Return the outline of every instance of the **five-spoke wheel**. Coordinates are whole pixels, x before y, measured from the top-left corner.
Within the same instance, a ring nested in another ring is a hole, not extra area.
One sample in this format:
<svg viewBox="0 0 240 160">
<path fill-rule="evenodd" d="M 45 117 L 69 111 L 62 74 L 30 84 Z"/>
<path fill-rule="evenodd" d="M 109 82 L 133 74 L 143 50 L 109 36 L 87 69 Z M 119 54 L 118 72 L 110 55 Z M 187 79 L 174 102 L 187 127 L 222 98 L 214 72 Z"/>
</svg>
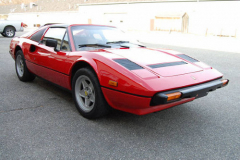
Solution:
<svg viewBox="0 0 240 160">
<path fill-rule="evenodd" d="M 92 110 L 95 103 L 95 92 L 94 87 L 91 81 L 87 76 L 83 75 L 81 75 L 77 80 L 75 86 L 75 94 L 79 96 L 76 97 L 76 99 L 80 105 L 82 109 L 86 112 L 90 112 Z"/>
<path fill-rule="evenodd" d="M 23 59 L 21 54 L 18 54 L 16 59 L 16 63 L 17 67 L 16 65 L 17 72 L 20 77 L 22 77 L 24 73 L 24 66 Z"/>
<path fill-rule="evenodd" d="M 97 118 L 103 116 L 107 114 L 109 110 L 109 107 L 103 95 L 99 82 L 95 73 L 91 68 L 80 68 L 75 74 L 72 81 L 72 91 L 75 104 L 81 115 L 82 115 L 86 118 L 92 119 Z"/>
<path fill-rule="evenodd" d="M 28 69 L 26 65 L 23 53 L 21 50 L 18 50 L 16 54 L 15 65 L 16 72 L 19 79 L 20 80 L 25 82 L 27 81 L 31 81 L 35 79 L 35 75 L 32 74 Z"/>
</svg>

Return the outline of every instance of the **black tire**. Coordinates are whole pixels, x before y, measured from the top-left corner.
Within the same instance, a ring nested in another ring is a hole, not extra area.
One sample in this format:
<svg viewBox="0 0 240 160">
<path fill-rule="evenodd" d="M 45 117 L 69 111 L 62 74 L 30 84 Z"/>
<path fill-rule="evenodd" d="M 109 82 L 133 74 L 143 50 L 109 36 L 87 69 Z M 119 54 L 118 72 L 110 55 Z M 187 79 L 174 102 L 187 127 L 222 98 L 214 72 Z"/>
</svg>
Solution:
<svg viewBox="0 0 240 160">
<path fill-rule="evenodd" d="M 26 82 L 29 81 L 33 81 L 35 79 L 35 75 L 32 74 L 28 69 L 26 65 L 23 53 L 21 50 L 18 50 L 16 54 L 15 65 L 16 73 L 20 81 Z"/>
<path fill-rule="evenodd" d="M 3 34 L 4 32 L 5 37 L 11 38 L 15 36 L 15 28 L 13 27 L 7 27 L 5 28 Z"/>
<path fill-rule="evenodd" d="M 73 97 L 76 107 L 82 116 L 89 119 L 95 119 L 103 116 L 107 114 L 108 113 L 110 108 L 107 103 L 101 90 L 101 88 L 97 77 L 94 71 L 90 68 L 80 68 L 75 74 L 72 81 L 72 93 Z M 83 84 L 84 79 L 87 84 L 84 90 L 84 82 Z M 89 105 L 86 105 L 86 101 L 89 101 Z M 84 96 L 81 96 L 82 91 L 84 94 Z M 94 102 L 90 101 L 93 100 L 94 99 Z M 91 97 L 96 97 L 94 98 L 93 98 Z"/>
<path fill-rule="evenodd" d="M 0 34 L 4 37 L 6 37 L 4 33 L 2 33 Z"/>
</svg>

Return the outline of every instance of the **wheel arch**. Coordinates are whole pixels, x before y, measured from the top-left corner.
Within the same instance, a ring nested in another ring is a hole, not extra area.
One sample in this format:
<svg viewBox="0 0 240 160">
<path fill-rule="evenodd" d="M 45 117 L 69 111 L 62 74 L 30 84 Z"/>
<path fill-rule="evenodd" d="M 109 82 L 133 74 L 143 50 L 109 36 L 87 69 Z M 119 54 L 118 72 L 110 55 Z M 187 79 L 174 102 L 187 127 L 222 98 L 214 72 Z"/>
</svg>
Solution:
<svg viewBox="0 0 240 160">
<path fill-rule="evenodd" d="M 16 32 L 16 28 L 15 27 L 11 25 L 6 25 L 8 26 L 5 26 L 3 31 L 6 31 L 4 30 L 8 27 L 13 27 Z"/>
<path fill-rule="evenodd" d="M 14 53 L 14 59 L 16 58 L 16 54 L 20 49 L 22 52 L 22 49 L 18 44 L 15 48 Z"/>
<path fill-rule="evenodd" d="M 80 60 L 76 62 L 75 63 L 72 67 L 70 73 L 70 82 L 71 84 L 70 85 L 72 89 L 72 80 L 76 72 L 81 68 L 90 68 L 96 75 L 99 81 L 100 84 L 100 80 L 99 77 L 97 73 L 97 66 L 96 64 L 94 68 L 93 65 L 89 62 L 84 60 Z"/>
</svg>

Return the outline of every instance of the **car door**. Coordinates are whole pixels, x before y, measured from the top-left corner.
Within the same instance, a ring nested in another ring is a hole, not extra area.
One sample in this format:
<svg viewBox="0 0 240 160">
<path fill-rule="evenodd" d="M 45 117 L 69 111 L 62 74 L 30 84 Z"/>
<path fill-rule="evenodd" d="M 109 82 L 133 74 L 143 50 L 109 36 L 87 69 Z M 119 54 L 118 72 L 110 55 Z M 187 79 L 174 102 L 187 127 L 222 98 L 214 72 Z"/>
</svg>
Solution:
<svg viewBox="0 0 240 160">
<path fill-rule="evenodd" d="M 66 72 L 66 63 L 65 61 L 70 51 L 70 46 L 68 42 L 68 35 L 66 29 L 67 28 L 55 28 L 57 27 L 52 28 L 50 27 L 46 32 L 41 42 L 38 46 L 37 55 L 37 63 L 40 67 L 41 66 L 38 75 L 43 78 L 59 85 L 63 87 L 66 87 L 68 78 L 69 78 Z M 56 46 L 57 51 L 52 47 L 46 46 L 46 40 L 49 39 L 54 39 L 58 41 L 57 48 Z"/>
</svg>

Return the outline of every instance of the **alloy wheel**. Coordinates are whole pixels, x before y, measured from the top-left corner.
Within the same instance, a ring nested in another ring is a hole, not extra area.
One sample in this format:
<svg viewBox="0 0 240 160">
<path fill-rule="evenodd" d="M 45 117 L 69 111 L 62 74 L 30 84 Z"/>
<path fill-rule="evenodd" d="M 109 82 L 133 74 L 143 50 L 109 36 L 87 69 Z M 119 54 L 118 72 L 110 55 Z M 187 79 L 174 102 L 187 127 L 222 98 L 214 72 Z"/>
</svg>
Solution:
<svg viewBox="0 0 240 160">
<path fill-rule="evenodd" d="M 95 92 L 94 87 L 91 81 L 87 76 L 83 75 L 80 75 L 76 81 L 75 88 L 75 94 L 77 102 L 82 110 L 86 112 L 90 112 L 94 107 L 95 101 Z"/>
<path fill-rule="evenodd" d="M 14 31 L 12 29 L 8 29 L 6 32 L 6 34 L 8 37 L 12 37 L 14 35 Z"/>
<path fill-rule="evenodd" d="M 16 62 L 17 60 L 16 64 L 17 62 L 17 72 L 20 77 L 22 77 L 24 73 L 24 63 L 21 55 L 19 54 L 17 57 Z"/>
</svg>

